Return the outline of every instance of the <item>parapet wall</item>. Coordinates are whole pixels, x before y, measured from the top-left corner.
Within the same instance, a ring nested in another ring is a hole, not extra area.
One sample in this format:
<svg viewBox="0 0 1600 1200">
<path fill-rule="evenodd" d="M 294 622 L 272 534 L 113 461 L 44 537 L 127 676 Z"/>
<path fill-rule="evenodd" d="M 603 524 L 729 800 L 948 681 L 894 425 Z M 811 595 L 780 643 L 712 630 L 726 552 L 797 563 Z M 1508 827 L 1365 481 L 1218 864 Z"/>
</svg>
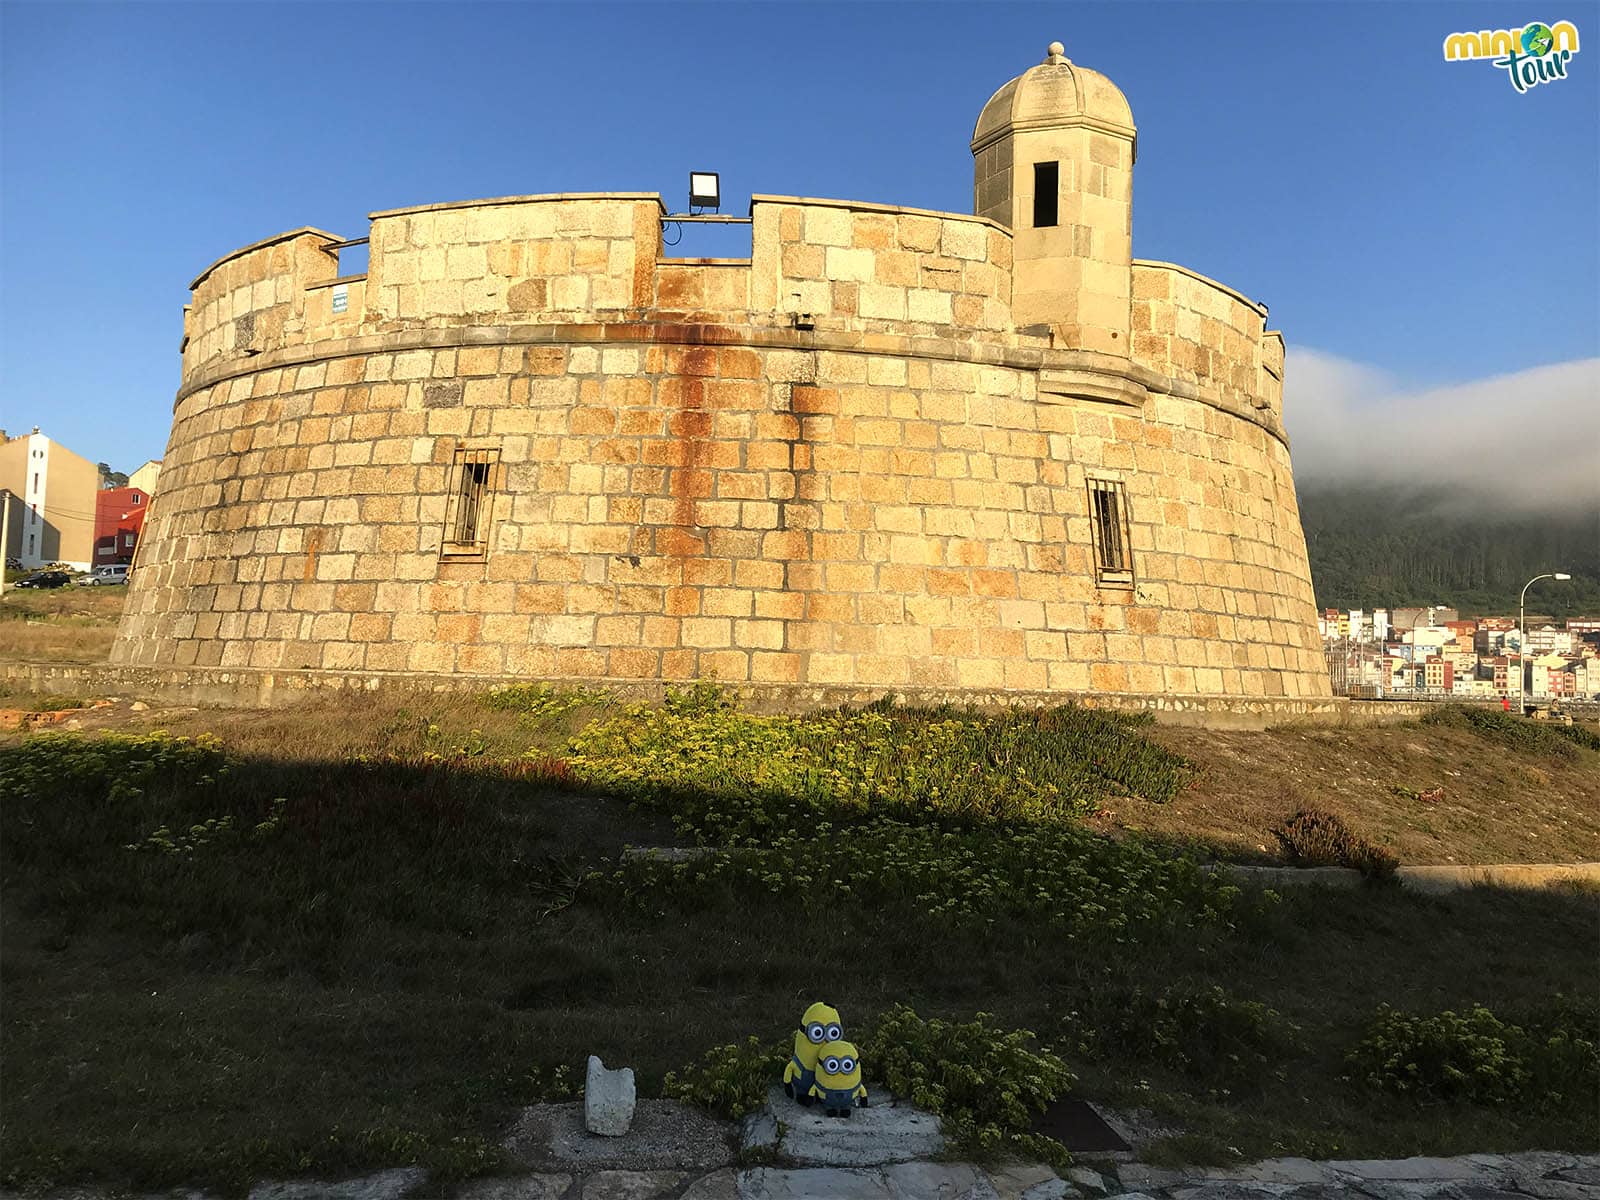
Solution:
<svg viewBox="0 0 1600 1200">
<path fill-rule="evenodd" d="M 366 275 L 339 278 L 334 235 L 304 229 L 236 253 L 197 279 L 161 492 L 147 524 L 113 661 L 134 665 L 462 673 L 491 676 L 752 682 L 818 687 L 1322 698 L 1329 693 L 1273 373 L 1281 373 L 1281 341 L 1261 331 L 1263 310 L 1179 267 L 1135 265 L 1133 360 L 1059 349 L 1050 330 L 1012 326 L 1011 233 L 988 219 L 829 201 L 756 197 L 750 260 L 665 260 L 656 196 L 528 197 L 375 213 Z M 494 461 L 487 553 L 471 562 L 441 553 L 452 462 L 465 449 Z M 1121 484 L 1133 578 L 1112 586 L 1095 571 L 1089 478 Z"/>
</svg>

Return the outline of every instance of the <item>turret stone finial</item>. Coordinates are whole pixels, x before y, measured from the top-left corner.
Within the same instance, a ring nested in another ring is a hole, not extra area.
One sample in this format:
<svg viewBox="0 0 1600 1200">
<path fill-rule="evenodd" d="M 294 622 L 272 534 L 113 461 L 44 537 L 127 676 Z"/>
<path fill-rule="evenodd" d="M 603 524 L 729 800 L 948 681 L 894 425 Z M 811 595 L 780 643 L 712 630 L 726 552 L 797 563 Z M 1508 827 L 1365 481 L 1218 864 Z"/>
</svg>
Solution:
<svg viewBox="0 0 1600 1200">
<path fill-rule="evenodd" d="M 1046 62 L 1053 63 L 1065 61 L 1064 48 L 1064 44 L 1058 41 L 1053 41 L 1048 45 Z"/>
</svg>

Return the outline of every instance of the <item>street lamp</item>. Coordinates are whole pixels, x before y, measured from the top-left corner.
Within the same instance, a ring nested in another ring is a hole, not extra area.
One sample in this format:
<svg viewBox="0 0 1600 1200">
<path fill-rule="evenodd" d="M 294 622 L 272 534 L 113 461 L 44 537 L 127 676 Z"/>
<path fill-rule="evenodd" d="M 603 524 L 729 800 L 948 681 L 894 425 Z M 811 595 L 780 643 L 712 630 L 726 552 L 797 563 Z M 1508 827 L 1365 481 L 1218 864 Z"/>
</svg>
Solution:
<svg viewBox="0 0 1600 1200">
<path fill-rule="evenodd" d="M 1560 581 L 1571 580 L 1571 575 L 1567 573 L 1558 572 L 1537 575 L 1525 584 L 1519 598 L 1519 614 L 1518 629 L 1519 633 L 1518 656 L 1518 715 L 1522 716 L 1525 700 L 1524 669 L 1526 635 L 1525 630 L 1525 599 L 1527 590 L 1533 583 L 1546 578 L 1550 578 Z"/>
</svg>

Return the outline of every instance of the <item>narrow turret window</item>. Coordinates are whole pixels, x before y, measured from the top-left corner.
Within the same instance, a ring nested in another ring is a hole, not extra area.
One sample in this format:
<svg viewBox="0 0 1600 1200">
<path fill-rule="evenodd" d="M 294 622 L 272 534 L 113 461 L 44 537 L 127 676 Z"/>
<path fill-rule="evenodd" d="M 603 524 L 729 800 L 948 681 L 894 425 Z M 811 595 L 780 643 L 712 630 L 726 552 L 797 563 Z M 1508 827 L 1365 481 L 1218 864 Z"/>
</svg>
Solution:
<svg viewBox="0 0 1600 1200">
<path fill-rule="evenodd" d="M 1037 228 L 1056 227 L 1058 220 L 1059 164 L 1055 162 L 1034 163 L 1033 226 Z"/>
<path fill-rule="evenodd" d="M 1091 532 L 1094 552 L 1097 585 L 1130 587 L 1135 583 L 1128 526 L 1128 515 L 1125 489 L 1121 481 L 1090 477 L 1087 481 L 1090 505 Z"/>
<path fill-rule="evenodd" d="M 448 483 L 447 502 L 441 557 L 483 557 L 487 550 L 492 507 L 497 451 L 490 449 L 470 449 L 458 446 L 455 452 Z"/>
</svg>

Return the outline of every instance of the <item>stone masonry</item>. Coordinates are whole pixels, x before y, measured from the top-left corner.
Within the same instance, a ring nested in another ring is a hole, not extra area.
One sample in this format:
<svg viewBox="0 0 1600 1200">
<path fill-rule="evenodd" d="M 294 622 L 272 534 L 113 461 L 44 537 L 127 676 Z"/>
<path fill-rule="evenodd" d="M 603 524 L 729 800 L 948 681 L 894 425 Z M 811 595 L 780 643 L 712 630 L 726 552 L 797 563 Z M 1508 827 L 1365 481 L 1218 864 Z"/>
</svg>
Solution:
<svg viewBox="0 0 1600 1200">
<path fill-rule="evenodd" d="M 1282 342 L 1258 304 L 1179 266 L 1130 258 L 1133 122 L 1120 91 L 1053 48 L 1046 60 L 995 94 L 973 143 L 983 217 L 798 197 L 754 196 L 748 260 L 664 258 L 660 198 L 636 192 L 515 197 L 373 213 L 368 272 L 340 277 L 338 237 L 304 228 L 232 252 L 195 279 L 162 486 L 147 523 L 112 661 L 123 665 L 436 673 L 588 680 L 692 680 L 813 687 L 1318 699 L 1329 695 L 1281 413 Z M 1057 226 L 1029 229 L 1037 155 L 1058 163 Z M 1121 488 L 1109 519 L 1094 489 Z"/>
</svg>

